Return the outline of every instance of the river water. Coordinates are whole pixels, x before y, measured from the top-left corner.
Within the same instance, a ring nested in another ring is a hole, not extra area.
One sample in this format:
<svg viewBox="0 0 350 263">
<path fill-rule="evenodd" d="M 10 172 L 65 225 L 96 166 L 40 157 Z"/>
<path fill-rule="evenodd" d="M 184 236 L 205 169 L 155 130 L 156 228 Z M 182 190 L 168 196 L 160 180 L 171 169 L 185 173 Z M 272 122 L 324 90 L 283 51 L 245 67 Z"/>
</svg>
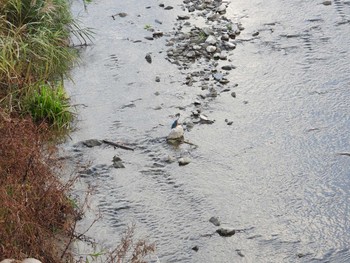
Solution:
<svg viewBox="0 0 350 263">
<path fill-rule="evenodd" d="M 269 0 L 235 0 L 230 3 L 226 16 L 242 23 L 245 29 L 237 39 L 237 47 L 229 56 L 236 68 L 229 75 L 230 83 L 237 83 L 235 99 L 229 93 L 222 93 L 214 100 L 204 106 L 204 113 L 216 121 L 211 125 L 197 125 L 185 134 L 185 138 L 199 147 L 184 144 L 177 148 L 167 144 L 164 139 L 169 132 L 174 113 L 181 112 L 182 121 L 191 115 L 192 103 L 201 92 L 200 87 L 183 85 L 185 75 L 165 59 L 166 37 L 148 41 L 143 38 L 151 33 L 145 30 L 146 24 L 169 33 L 173 28 L 178 14 L 187 14 L 181 8 L 182 1 L 162 1 L 175 9 L 167 11 L 157 5 L 162 2 L 149 0 L 129 1 L 104 0 L 91 2 L 86 13 L 80 3 L 74 3 L 73 10 L 84 25 L 94 28 L 95 34 L 94 44 L 81 50 L 81 63 L 71 71 L 73 82 L 67 82 L 66 86 L 78 111 L 77 129 L 63 148 L 71 152 L 94 173 L 80 177 L 77 193 L 90 185 L 95 188 L 90 204 L 92 209 L 80 223 L 81 230 L 87 227 L 99 210 L 102 217 L 86 234 L 105 247 L 114 247 L 128 224 L 136 223 L 136 237 L 146 237 L 157 245 L 157 257 L 163 262 L 350 262 L 350 213 L 348 205 L 350 201 L 350 156 L 340 154 L 350 152 L 350 1 L 333 0 L 331 5 L 323 5 L 321 0 Z M 105 146 L 77 149 L 76 143 L 92 138 L 123 142 L 134 147 L 135 152 Z M 239 230 L 234 236 L 225 238 L 213 233 L 217 228 L 208 221 L 211 216 L 219 217 L 222 226 Z M 190 157 L 191 163 L 186 166 L 164 162 L 168 158 Z M 109 169 L 114 154 L 124 161 L 125 169 Z M 144 56 L 149 52 L 152 56 L 152 64 L 147 63 Z M 128 13 L 125 18 L 110 16 L 120 12 Z M 160 82 L 155 82 L 155 76 L 160 76 Z M 259 32 L 259 36 L 251 37 L 254 32 Z M 234 123 L 228 126 L 225 118 Z M 198 253 L 191 249 L 198 245 Z"/>
</svg>

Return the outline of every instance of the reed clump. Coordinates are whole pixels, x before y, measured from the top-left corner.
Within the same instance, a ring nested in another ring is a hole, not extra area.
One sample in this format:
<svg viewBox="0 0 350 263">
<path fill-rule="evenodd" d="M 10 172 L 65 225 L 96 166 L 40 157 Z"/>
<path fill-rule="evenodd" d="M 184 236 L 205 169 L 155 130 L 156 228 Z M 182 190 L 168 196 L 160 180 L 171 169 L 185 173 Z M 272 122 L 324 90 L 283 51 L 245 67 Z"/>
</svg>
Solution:
<svg viewBox="0 0 350 263">
<path fill-rule="evenodd" d="M 55 90 L 60 89 L 54 84 L 62 85 L 62 78 L 67 77 L 70 68 L 76 60 L 78 55 L 77 50 L 70 46 L 70 35 L 76 35 L 82 42 L 91 36 L 90 31 L 81 29 L 72 17 L 67 0 L 0 0 L 0 100 L 2 108 L 10 112 L 15 111 L 24 114 L 32 114 L 34 111 L 28 111 L 28 105 L 25 105 L 29 96 L 38 94 L 33 93 L 33 88 L 38 88 L 38 92 L 42 92 L 41 88 L 43 83 Z M 43 116 L 42 120 L 52 120 L 52 116 L 50 117 Z M 43 111 L 50 113 L 56 112 L 50 108 Z M 69 107 L 65 107 L 65 112 L 70 112 Z M 70 118 L 68 118 L 64 126 L 69 124 Z M 62 104 L 67 106 L 64 99 Z M 59 119 L 55 117 L 54 120 Z"/>
</svg>

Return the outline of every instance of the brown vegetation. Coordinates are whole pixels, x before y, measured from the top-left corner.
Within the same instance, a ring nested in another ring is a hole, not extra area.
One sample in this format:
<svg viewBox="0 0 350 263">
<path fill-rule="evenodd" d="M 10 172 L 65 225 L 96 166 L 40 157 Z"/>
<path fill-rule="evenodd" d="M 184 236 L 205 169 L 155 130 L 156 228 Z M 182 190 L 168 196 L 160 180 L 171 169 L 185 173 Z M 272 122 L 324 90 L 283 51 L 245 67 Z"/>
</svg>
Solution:
<svg viewBox="0 0 350 263">
<path fill-rule="evenodd" d="M 62 261 L 57 249 L 57 238 L 69 234 L 72 223 L 76 216 L 72 203 L 67 197 L 70 183 L 62 184 L 54 173 L 60 168 L 55 155 L 55 148 L 46 142 L 48 131 L 44 125 L 38 126 L 34 125 L 30 119 L 10 118 L 0 109 L 0 215 L 0 255 L 5 258 L 17 258 L 34 257 L 44 262 L 57 263 Z"/>
</svg>

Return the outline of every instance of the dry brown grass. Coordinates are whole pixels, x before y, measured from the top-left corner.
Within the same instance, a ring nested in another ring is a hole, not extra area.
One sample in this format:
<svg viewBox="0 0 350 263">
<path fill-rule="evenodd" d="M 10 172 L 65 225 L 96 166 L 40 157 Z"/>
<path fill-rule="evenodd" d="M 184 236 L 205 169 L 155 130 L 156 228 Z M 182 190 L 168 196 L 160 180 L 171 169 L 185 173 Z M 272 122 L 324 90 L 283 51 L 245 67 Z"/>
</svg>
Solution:
<svg viewBox="0 0 350 263">
<path fill-rule="evenodd" d="M 28 119 L 9 118 L 5 113 L 0 110 L 0 230 L 0 255 L 5 258 L 17 258 L 34 257 L 44 262 L 56 263 L 62 262 L 61 256 L 57 250 L 57 238 L 71 235 L 72 225 L 76 216 L 72 203 L 67 197 L 70 184 L 62 184 L 55 174 L 55 170 L 60 168 L 55 155 L 55 148 L 47 143 L 48 129 L 44 126 L 36 126 Z"/>
</svg>

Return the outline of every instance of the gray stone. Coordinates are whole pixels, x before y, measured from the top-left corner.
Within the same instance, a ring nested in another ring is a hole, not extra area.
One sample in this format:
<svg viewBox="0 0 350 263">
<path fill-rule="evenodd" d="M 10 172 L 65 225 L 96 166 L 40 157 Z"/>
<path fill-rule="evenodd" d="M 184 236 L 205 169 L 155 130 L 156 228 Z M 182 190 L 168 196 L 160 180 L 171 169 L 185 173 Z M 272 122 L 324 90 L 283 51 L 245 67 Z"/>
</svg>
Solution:
<svg viewBox="0 0 350 263">
<path fill-rule="evenodd" d="M 190 17 L 185 15 L 178 15 L 177 19 L 180 20 L 186 20 L 190 19 Z"/>
<path fill-rule="evenodd" d="M 211 45 L 207 46 L 206 50 L 208 53 L 212 53 L 216 51 L 218 49 L 214 46 Z"/>
<path fill-rule="evenodd" d="M 214 75 L 213 73 L 213 78 L 218 81 L 222 80 L 223 78 L 223 74 L 221 73 L 215 73 Z"/>
<path fill-rule="evenodd" d="M 99 140 L 95 139 L 90 139 L 82 142 L 84 146 L 85 145 L 87 147 L 91 148 L 97 146 L 99 146 L 103 143 Z"/>
<path fill-rule="evenodd" d="M 221 236 L 225 237 L 229 237 L 234 235 L 236 231 L 234 229 L 220 228 L 215 231 Z"/>
<path fill-rule="evenodd" d="M 333 4 L 332 3 L 332 1 L 329 1 L 327 0 L 322 3 L 322 4 L 326 6 Z"/>
<path fill-rule="evenodd" d="M 216 226 L 220 226 L 220 222 L 218 218 L 216 217 L 211 217 L 209 220 L 209 222 Z"/>
<path fill-rule="evenodd" d="M 204 41 L 210 45 L 215 45 L 217 42 L 217 40 L 215 36 L 211 35 L 209 35 L 206 40 L 207 41 Z"/>
<path fill-rule="evenodd" d="M 152 34 L 154 38 L 158 38 L 163 36 L 163 32 L 161 31 L 154 31 L 156 32 L 152 32 L 154 33 Z"/>
<path fill-rule="evenodd" d="M 113 167 L 118 169 L 119 168 L 125 168 L 124 164 L 123 163 L 121 158 L 117 156 L 114 156 L 113 159 Z"/>
<path fill-rule="evenodd" d="M 229 42 L 225 42 L 225 46 L 229 49 L 235 49 L 236 48 L 236 44 Z"/>
<path fill-rule="evenodd" d="M 235 67 L 231 65 L 225 65 L 221 67 L 223 70 L 227 70 L 228 71 L 234 69 Z"/>
<path fill-rule="evenodd" d="M 186 157 L 182 157 L 184 158 L 181 158 L 178 160 L 179 166 L 184 166 L 190 163 L 192 161 L 188 158 Z"/>
<path fill-rule="evenodd" d="M 152 58 L 150 54 L 148 53 L 145 57 L 146 61 L 151 64 L 152 62 Z"/>
<path fill-rule="evenodd" d="M 160 82 L 160 77 L 158 76 L 156 76 L 155 80 L 156 82 Z"/>
<path fill-rule="evenodd" d="M 193 51 L 189 51 L 186 55 L 186 57 L 190 58 L 194 58 L 196 55 L 197 54 Z"/>
<path fill-rule="evenodd" d="M 226 12 L 226 7 L 227 9 L 226 5 L 222 4 L 217 8 L 217 13 L 218 11 L 221 15 L 222 14 Z"/>
<path fill-rule="evenodd" d="M 168 10 L 170 10 L 174 8 L 172 6 L 168 6 L 163 9 Z"/>
</svg>

